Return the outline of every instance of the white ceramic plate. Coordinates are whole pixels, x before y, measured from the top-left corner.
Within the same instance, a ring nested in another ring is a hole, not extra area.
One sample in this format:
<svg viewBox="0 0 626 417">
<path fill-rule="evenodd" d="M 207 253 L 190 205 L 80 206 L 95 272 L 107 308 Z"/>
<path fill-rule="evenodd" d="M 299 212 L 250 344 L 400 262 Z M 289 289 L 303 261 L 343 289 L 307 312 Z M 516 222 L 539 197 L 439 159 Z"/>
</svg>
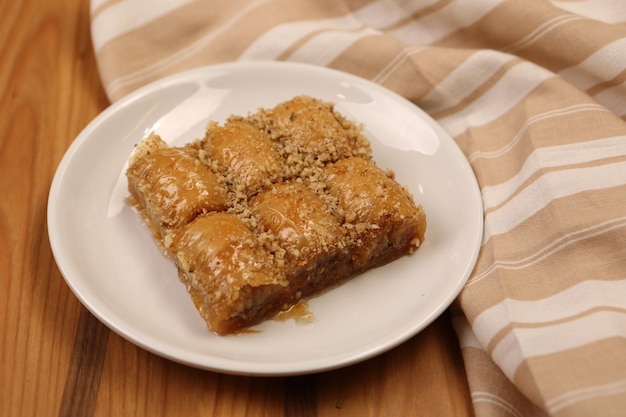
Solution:
<svg viewBox="0 0 626 417">
<path fill-rule="evenodd" d="M 212 66 L 163 79 L 132 94 L 108 108 L 82 131 L 61 161 L 51 187 L 48 209 L 49 236 L 54 256 L 64 278 L 81 302 L 107 326 L 133 343 L 166 358 L 200 368 L 235 374 L 260 375 L 302 374 L 341 367 L 377 355 L 405 341 L 436 319 L 455 299 L 474 267 L 481 241 L 483 221 L 481 200 L 477 183 L 470 166 L 452 139 L 420 109 L 397 95 L 366 80 L 326 68 L 290 63 L 251 62 Z M 309 307 L 315 318 L 309 323 L 268 321 L 256 327 L 261 332 L 220 338 L 208 332 L 178 277 L 174 266 L 163 258 L 138 214 L 124 204 L 126 185 L 123 169 L 134 145 L 152 128 L 172 144 L 182 144 L 201 136 L 208 119 L 222 121 L 230 114 L 246 114 L 260 107 L 269 107 L 301 93 L 336 102 L 336 108 L 349 118 L 365 123 L 365 134 L 370 138 L 378 166 L 394 169 L 398 181 L 407 186 L 427 213 L 428 225 L 425 243 L 416 254 L 358 276 L 343 286 L 310 300 Z"/>
</svg>

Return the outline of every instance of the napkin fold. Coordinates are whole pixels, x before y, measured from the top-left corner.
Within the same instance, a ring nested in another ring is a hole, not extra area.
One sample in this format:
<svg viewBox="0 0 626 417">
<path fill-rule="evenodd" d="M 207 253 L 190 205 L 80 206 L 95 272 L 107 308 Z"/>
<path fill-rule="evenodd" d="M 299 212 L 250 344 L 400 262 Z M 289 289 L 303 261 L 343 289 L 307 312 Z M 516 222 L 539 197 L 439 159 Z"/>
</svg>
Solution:
<svg viewBox="0 0 626 417">
<path fill-rule="evenodd" d="M 453 137 L 467 157 L 477 177 L 484 203 L 484 236 L 478 262 L 463 291 L 450 309 L 460 343 L 476 416 L 625 416 L 626 400 L 626 3 L 621 0 L 172 0 L 156 2 L 145 0 L 91 0 L 92 39 L 103 85 L 112 103 L 145 84 L 174 73 L 210 64 L 248 60 L 296 61 L 334 68 L 364 77 L 399 93 L 427 112 Z"/>
</svg>

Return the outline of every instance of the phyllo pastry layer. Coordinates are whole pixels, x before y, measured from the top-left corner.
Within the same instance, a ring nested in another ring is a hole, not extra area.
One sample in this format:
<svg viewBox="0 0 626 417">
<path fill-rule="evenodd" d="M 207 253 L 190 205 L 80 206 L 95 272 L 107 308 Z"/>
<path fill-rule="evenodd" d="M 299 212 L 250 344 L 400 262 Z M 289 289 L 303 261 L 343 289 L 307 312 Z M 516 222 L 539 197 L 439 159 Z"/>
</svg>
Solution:
<svg viewBox="0 0 626 417">
<path fill-rule="evenodd" d="M 409 192 L 396 182 L 392 173 L 381 170 L 373 161 L 369 143 L 357 125 L 335 111 L 333 104 L 301 95 L 269 109 L 262 109 L 246 116 L 232 116 L 223 124 L 209 123 L 205 136 L 180 147 L 169 147 L 154 134 L 141 142 L 131 158 L 127 172 L 131 201 L 143 216 L 164 252 L 176 265 L 196 307 L 211 331 L 221 335 L 237 333 L 291 308 L 301 301 L 338 285 L 358 273 L 387 263 L 414 252 L 423 243 L 426 227 L 426 216 L 421 206 L 415 204 Z"/>
</svg>

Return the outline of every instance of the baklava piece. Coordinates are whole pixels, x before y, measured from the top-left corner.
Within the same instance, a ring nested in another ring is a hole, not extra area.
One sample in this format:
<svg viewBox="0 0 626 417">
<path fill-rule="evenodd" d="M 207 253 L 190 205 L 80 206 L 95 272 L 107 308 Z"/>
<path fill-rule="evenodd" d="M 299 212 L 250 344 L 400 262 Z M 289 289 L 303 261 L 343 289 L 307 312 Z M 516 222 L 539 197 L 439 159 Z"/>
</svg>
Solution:
<svg viewBox="0 0 626 417">
<path fill-rule="evenodd" d="M 175 260 L 180 269 L 180 276 L 194 300 L 196 307 L 209 326 L 211 330 L 219 334 L 229 334 L 247 327 L 258 319 L 277 312 L 277 306 L 283 301 L 288 290 L 288 282 L 284 274 L 276 268 L 270 256 L 254 233 L 236 216 L 226 213 L 212 213 L 199 217 L 182 229 L 176 236 L 172 244 Z"/>
<path fill-rule="evenodd" d="M 284 169 L 282 159 L 278 153 L 276 147 L 267 134 L 254 126 L 241 120 L 230 120 L 223 127 L 211 122 L 208 127 L 205 138 L 202 142 L 201 147 L 207 154 L 208 160 L 214 162 L 218 170 L 228 178 L 230 182 L 237 185 L 243 193 L 250 196 L 255 194 L 264 188 L 270 187 L 273 183 L 282 180 Z"/>
<path fill-rule="evenodd" d="M 424 239 L 426 226 L 424 210 L 421 206 L 416 207 L 407 191 L 394 181 L 392 175 L 382 171 L 371 161 L 356 157 L 344 159 L 327 167 L 324 172 L 324 178 L 329 193 L 338 198 L 340 206 L 344 214 L 344 226 L 350 233 L 353 244 L 351 261 L 355 270 L 364 270 L 385 264 L 417 250 Z"/>
<path fill-rule="evenodd" d="M 227 210 L 227 189 L 222 178 L 207 167 L 198 157 L 198 152 L 190 147 L 180 147 L 170 148 L 157 136 L 153 134 L 142 141 L 131 159 L 126 173 L 129 180 L 129 189 L 132 204 L 138 206 L 158 241 L 169 243 L 170 233 L 189 223 L 198 216 L 210 212 Z"/>
<path fill-rule="evenodd" d="M 222 125 L 210 122 L 204 137 L 180 147 L 169 147 L 154 134 L 140 143 L 130 161 L 127 173 L 131 200 L 143 215 L 165 253 L 175 263 L 196 307 L 212 332 L 222 335 L 237 333 L 287 310 L 303 300 L 338 285 L 358 273 L 385 264 L 415 251 L 424 240 L 426 217 L 421 206 L 416 206 L 410 194 L 394 180 L 393 175 L 378 168 L 372 158 L 369 143 L 358 126 L 336 112 L 333 104 L 302 96 L 246 116 L 232 116 Z"/>
</svg>

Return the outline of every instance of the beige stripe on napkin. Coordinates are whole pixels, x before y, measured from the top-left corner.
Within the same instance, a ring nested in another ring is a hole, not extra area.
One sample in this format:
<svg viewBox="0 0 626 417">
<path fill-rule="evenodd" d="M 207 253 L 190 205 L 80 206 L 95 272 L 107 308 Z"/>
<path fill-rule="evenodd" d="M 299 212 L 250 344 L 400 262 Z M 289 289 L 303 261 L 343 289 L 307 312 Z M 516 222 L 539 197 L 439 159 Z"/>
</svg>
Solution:
<svg viewBox="0 0 626 417">
<path fill-rule="evenodd" d="M 626 7 L 621 0 L 536 1 L 518 0 L 413 0 L 398 2 L 383 0 L 177 0 L 153 6 L 146 15 L 144 1 L 92 1 L 92 27 L 94 46 L 104 87 L 112 102 L 152 81 L 180 71 L 210 64 L 242 60 L 280 60 L 305 62 L 351 72 L 396 91 L 427 111 L 459 144 L 475 172 L 481 188 L 485 215 L 484 238 L 476 268 L 452 308 L 477 416 L 623 416 L 626 409 L 626 113 Z"/>
</svg>

